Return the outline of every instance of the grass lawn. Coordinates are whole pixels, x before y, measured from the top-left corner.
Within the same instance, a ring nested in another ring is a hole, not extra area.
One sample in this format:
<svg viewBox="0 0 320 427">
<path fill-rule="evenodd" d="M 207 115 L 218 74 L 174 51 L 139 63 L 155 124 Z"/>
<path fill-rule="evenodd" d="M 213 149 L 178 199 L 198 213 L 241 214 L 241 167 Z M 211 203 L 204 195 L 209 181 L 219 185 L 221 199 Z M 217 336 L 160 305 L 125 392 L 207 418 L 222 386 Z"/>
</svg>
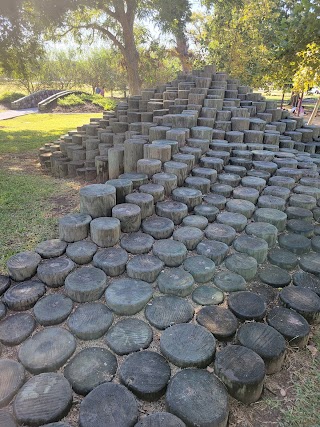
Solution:
<svg viewBox="0 0 320 427">
<path fill-rule="evenodd" d="M 37 159 L 37 150 L 45 143 L 56 139 L 61 135 L 74 128 L 88 122 L 92 114 L 57 115 L 51 114 L 34 114 L 13 119 L 0 121 L 0 245 L 1 249 L 0 256 L 0 272 L 5 272 L 5 262 L 12 254 L 29 249 L 34 249 L 36 243 L 42 240 L 56 236 L 56 226 L 58 217 L 75 209 L 78 203 L 78 194 L 79 184 L 71 180 L 61 180 L 46 176 L 41 172 Z"/>
</svg>

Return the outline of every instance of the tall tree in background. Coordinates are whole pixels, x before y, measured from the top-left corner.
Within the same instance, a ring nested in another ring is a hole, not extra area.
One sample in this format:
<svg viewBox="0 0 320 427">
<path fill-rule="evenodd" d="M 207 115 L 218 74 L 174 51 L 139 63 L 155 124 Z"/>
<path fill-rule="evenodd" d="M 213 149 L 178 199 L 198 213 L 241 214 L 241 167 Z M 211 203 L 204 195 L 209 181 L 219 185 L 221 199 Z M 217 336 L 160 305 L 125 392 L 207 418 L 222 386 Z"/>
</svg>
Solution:
<svg viewBox="0 0 320 427">
<path fill-rule="evenodd" d="M 189 51 L 189 46 L 187 34 L 187 24 L 191 22 L 191 5 L 189 0 L 154 0 L 151 5 L 154 12 L 154 18 L 160 28 L 164 33 L 173 35 L 175 44 L 175 52 L 181 63 L 182 68 L 184 72 L 188 72 L 192 67 L 191 55 Z"/>
</svg>

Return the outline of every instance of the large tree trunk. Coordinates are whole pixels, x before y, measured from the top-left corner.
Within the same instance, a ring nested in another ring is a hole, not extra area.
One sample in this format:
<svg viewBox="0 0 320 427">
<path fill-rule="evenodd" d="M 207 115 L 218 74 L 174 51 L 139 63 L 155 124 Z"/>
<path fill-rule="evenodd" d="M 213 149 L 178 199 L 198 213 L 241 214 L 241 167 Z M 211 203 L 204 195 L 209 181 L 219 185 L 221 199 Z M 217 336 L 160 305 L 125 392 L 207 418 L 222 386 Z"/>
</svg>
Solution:
<svg viewBox="0 0 320 427">
<path fill-rule="evenodd" d="M 181 63 L 183 72 L 187 73 L 191 71 L 191 67 L 189 54 L 188 50 L 189 48 L 187 39 L 184 33 L 179 35 L 176 35 L 176 53 Z"/>
<path fill-rule="evenodd" d="M 129 89 L 130 95 L 139 95 L 141 91 L 141 80 L 139 74 L 139 54 L 136 45 L 134 35 L 134 24 L 135 12 L 133 8 L 132 9 L 128 9 L 126 14 L 122 17 L 120 21 L 123 29 L 123 38 L 124 42 L 122 51 L 127 69 Z"/>
</svg>

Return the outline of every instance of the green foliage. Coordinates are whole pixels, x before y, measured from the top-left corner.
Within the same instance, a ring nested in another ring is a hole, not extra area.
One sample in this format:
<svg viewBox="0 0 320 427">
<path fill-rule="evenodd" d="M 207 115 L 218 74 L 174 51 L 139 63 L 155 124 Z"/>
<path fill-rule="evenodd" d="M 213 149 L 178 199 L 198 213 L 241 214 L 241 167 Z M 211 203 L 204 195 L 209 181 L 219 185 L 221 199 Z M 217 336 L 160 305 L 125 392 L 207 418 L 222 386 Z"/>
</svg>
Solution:
<svg viewBox="0 0 320 427">
<path fill-rule="evenodd" d="M 0 103 L 10 103 L 19 99 L 25 96 L 26 95 L 20 92 L 5 92 L 0 95 Z"/>
<path fill-rule="evenodd" d="M 59 106 L 68 107 L 78 106 L 81 105 L 85 105 L 85 103 L 79 96 L 75 94 L 72 94 L 60 99 L 58 99 L 57 103 Z"/>
<path fill-rule="evenodd" d="M 92 104 L 100 106 L 104 108 L 104 110 L 113 110 L 116 105 L 115 101 L 109 98 L 105 98 L 99 95 L 79 94 L 80 95 L 72 94 L 58 100 L 58 105 L 64 107 L 73 107 L 77 106 L 84 105 L 88 102 L 92 102 Z"/>
</svg>

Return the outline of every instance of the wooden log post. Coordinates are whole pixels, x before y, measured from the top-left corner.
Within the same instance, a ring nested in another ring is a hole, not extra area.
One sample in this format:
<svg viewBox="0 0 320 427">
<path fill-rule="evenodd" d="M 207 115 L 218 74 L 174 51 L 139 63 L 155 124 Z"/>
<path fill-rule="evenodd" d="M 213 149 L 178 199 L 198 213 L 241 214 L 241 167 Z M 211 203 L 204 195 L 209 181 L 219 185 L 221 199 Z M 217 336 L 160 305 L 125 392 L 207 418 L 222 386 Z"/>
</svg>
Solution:
<svg viewBox="0 0 320 427">
<path fill-rule="evenodd" d="M 124 142 L 124 172 L 127 173 L 133 172 L 137 172 L 137 162 L 144 157 L 144 146 L 147 142 L 145 140 L 135 139 L 129 139 Z"/>
<path fill-rule="evenodd" d="M 124 173 L 124 148 L 119 146 L 118 147 L 114 147 L 109 149 L 108 152 L 108 165 L 109 179 L 114 179 L 118 178 L 120 174 Z"/>
</svg>

